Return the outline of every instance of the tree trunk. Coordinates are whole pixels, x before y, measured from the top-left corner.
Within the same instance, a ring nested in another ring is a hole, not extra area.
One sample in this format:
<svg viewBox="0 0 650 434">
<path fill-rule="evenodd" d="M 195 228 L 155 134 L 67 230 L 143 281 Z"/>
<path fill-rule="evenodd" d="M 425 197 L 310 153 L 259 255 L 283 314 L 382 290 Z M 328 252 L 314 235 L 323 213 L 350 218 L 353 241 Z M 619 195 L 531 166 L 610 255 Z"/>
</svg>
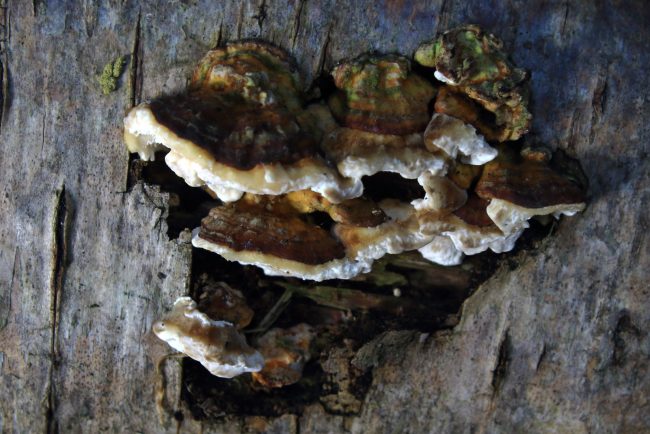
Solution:
<svg viewBox="0 0 650 434">
<path fill-rule="evenodd" d="M 649 134 L 650 7 L 643 1 L 548 2 L 434 1 L 251 1 L 105 2 L 6 0 L 0 12 L 1 117 L 0 139 L 0 432 L 176 432 L 238 432 L 243 430 L 285 432 L 650 432 L 650 317 L 648 284 Z M 194 65 L 208 49 L 226 40 L 262 37 L 290 51 L 308 82 L 341 59 L 373 50 L 411 55 L 419 43 L 450 27 L 474 22 L 503 39 L 516 64 L 532 71 L 533 135 L 541 142 L 566 150 L 581 161 L 590 181 L 590 204 L 582 215 L 561 221 L 555 233 L 536 250 L 513 258 L 514 267 L 503 267 L 465 302 L 456 328 L 427 335 L 414 332 L 389 332 L 360 349 L 355 363 L 372 370 L 372 382 L 359 415 L 328 415 L 318 403 L 308 407 L 302 415 L 285 415 L 274 419 L 228 417 L 219 422 L 193 421 L 180 398 L 180 369 L 172 360 L 164 363 L 168 412 L 159 422 L 156 409 L 156 361 L 168 349 L 150 334 L 152 322 L 170 307 L 176 297 L 189 292 L 192 252 L 186 232 L 177 239 L 167 237 L 168 194 L 141 182 L 127 189 L 130 160 L 122 140 L 122 118 L 129 107 L 148 98 L 182 89 Z M 97 80 L 105 63 L 125 54 L 130 60 L 116 92 L 103 96 Z"/>
</svg>

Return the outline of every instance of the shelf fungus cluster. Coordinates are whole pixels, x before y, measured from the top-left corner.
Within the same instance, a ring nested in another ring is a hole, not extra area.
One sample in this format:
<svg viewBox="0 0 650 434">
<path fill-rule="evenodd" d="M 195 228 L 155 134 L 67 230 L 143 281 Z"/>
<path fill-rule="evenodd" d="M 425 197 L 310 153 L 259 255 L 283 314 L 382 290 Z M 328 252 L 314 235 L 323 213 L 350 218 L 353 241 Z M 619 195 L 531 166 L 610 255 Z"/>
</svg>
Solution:
<svg viewBox="0 0 650 434">
<path fill-rule="evenodd" d="M 209 52 L 198 65 L 185 92 L 157 98 L 132 108 L 124 119 L 126 147 L 148 161 L 165 152 L 165 163 L 191 186 L 202 187 L 220 201 L 193 232 L 193 245 L 219 254 L 228 260 L 259 267 L 268 275 L 295 277 L 308 280 L 349 279 L 371 270 L 374 261 L 384 256 L 417 249 L 425 259 L 444 265 L 458 265 L 463 258 L 489 249 L 498 253 L 511 250 L 532 217 L 572 215 L 585 207 L 585 187 L 578 175 L 579 166 L 542 148 L 523 144 L 521 139 L 530 129 L 531 117 L 528 107 L 528 74 L 510 62 L 497 38 L 471 25 L 450 30 L 421 45 L 413 56 L 418 68 L 408 58 L 398 55 L 367 54 L 339 64 L 330 72 L 335 90 L 321 102 L 307 101 L 299 74 L 287 53 L 263 42 L 234 42 Z M 155 333 L 194 358 L 199 347 L 211 354 L 223 344 L 206 347 L 205 340 L 226 338 L 240 353 L 240 359 L 211 362 L 207 356 L 195 357 L 218 376 L 260 370 L 263 358 L 301 361 L 309 357 L 300 349 L 277 355 L 267 348 L 275 337 L 269 337 L 259 353 L 246 346 L 233 322 L 201 316 L 190 301 L 181 299 L 164 327 L 158 325 Z M 257 374 L 262 383 L 275 384 L 283 374 Z M 380 185 L 386 172 L 392 174 L 388 184 Z M 400 193 L 399 184 L 411 186 Z"/>
</svg>

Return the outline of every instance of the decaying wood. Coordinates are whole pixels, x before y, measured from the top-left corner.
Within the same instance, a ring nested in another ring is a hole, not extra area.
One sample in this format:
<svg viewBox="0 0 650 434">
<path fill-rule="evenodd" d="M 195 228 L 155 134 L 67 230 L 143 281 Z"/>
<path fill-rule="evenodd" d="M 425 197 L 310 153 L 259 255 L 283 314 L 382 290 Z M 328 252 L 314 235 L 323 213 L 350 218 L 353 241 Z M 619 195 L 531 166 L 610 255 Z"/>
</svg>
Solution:
<svg viewBox="0 0 650 434">
<path fill-rule="evenodd" d="M 309 81 L 341 59 L 372 50 L 410 54 L 420 42 L 453 25 L 474 22 L 502 37 L 517 64 L 532 71 L 534 139 L 562 148 L 580 159 L 590 181 L 590 205 L 582 215 L 561 221 L 554 235 L 537 250 L 514 258 L 464 304 L 458 327 L 428 336 L 413 332 L 388 332 L 360 350 L 354 363 L 373 371 L 372 385 L 358 416 L 329 415 L 316 403 L 300 415 L 286 415 L 276 419 L 234 418 L 203 426 L 203 432 L 487 432 L 650 432 L 650 346 L 647 271 L 649 263 L 648 210 L 650 199 L 648 49 L 650 9 L 643 1 L 556 2 L 414 1 L 359 2 L 263 1 L 242 2 L 77 2 L 9 1 L 0 8 L 1 119 L 0 147 L 0 432 L 156 432 L 195 431 L 200 427 L 187 415 L 158 422 L 155 405 L 156 361 L 168 350 L 150 334 L 151 322 L 189 289 L 191 250 L 186 233 L 171 241 L 166 231 L 167 195 L 141 182 L 127 188 L 129 159 L 121 139 L 121 120 L 126 110 L 137 102 L 182 88 L 195 62 L 213 45 L 237 38 L 264 38 L 290 50 Z M 120 55 L 129 55 L 129 70 L 121 77 L 119 90 L 103 97 L 96 80 L 105 64 Z M 169 360 L 165 365 L 168 404 L 180 412 L 178 366 Z"/>
</svg>

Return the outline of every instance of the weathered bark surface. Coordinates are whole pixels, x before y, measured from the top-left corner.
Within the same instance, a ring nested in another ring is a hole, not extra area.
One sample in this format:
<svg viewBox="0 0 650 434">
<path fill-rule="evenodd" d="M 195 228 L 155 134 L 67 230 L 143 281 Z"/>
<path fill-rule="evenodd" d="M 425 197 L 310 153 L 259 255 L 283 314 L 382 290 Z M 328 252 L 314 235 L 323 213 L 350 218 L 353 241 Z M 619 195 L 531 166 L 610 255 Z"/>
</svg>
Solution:
<svg viewBox="0 0 650 434">
<path fill-rule="evenodd" d="M 650 175 L 648 117 L 650 8 L 642 1 L 556 2 L 493 2 L 478 0 L 464 2 L 362 1 L 350 3 L 301 1 L 218 2 L 182 1 L 168 3 L 13 1 L 0 8 L 2 103 L 0 145 L 0 432 L 175 432 L 177 423 L 170 417 L 159 423 L 154 404 L 155 361 L 167 349 L 150 335 L 151 322 L 188 288 L 192 251 L 186 237 L 170 241 L 165 233 L 166 195 L 141 183 L 126 192 L 129 159 L 121 139 L 121 118 L 129 106 L 149 97 L 182 88 L 191 68 L 206 50 L 224 40 L 255 37 L 271 40 L 293 53 L 308 80 L 341 59 L 373 49 L 411 54 L 420 42 L 451 26 L 474 21 L 503 38 L 516 63 L 532 71 L 534 134 L 540 141 L 565 149 L 580 159 L 591 182 L 589 208 L 580 216 L 560 222 L 555 234 L 535 252 L 517 256 L 467 301 L 456 329 L 426 337 L 412 332 L 387 333 L 358 353 L 357 364 L 373 368 L 373 383 L 359 417 L 330 416 L 315 404 L 300 417 L 229 419 L 204 428 L 204 432 L 238 432 L 245 429 L 283 432 L 650 432 L 650 312 L 648 298 Z M 129 67 L 117 92 L 102 96 L 96 78 L 107 61 L 131 53 Z M 178 375 L 174 361 L 167 361 L 168 401 L 177 409 Z M 200 428 L 186 415 L 180 430 L 189 432 Z"/>
</svg>

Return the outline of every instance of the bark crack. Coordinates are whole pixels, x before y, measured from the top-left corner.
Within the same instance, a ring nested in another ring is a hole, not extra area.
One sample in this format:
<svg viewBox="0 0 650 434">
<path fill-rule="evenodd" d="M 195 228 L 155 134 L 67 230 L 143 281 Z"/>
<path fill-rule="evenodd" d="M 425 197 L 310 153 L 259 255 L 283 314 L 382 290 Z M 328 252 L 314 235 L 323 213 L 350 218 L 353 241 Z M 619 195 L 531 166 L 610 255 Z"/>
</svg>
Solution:
<svg viewBox="0 0 650 434">
<path fill-rule="evenodd" d="M 262 0 L 258 10 L 258 13 L 255 15 L 251 17 L 257 20 L 257 21 L 260 34 L 261 36 L 263 24 L 267 17 L 267 11 L 266 0 Z"/>
<path fill-rule="evenodd" d="M 223 17 L 222 17 L 219 24 L 219 28 L 216 42 L 215 46 L 212 48 L 217 48 L 221 45 L 223 36 Z"/>
<path fill-rule="evenodd" d="M 236 30 L 237 39 L 241 39 L 241 35 L 243 19 L 244 15 L 244 2 L 241 2 L 239 12 L 239 16 L 237 22 L 237 32 Z"/>
<path fill-rule="evenodd" d="M 565 8 L 563 20 L 562 22 L 560 34 L 561 34 L 564 38 L 565 34 L 566 25 L 569 13 L 569 3 L 571 3 L 567 1 L 565 4 Z"/>
<path fill-rule="evenodd" d="M 58 351 L 57 347 L 60 305 L 61 295 L 67 263 L 70 216 L 70 203 L 69 196 L 65 189 L 65 185 L 56 193 L 54 214 L 52 224 L 53 235 L 52 258 L 52 276 L 50 284 L 50 321 L 51 325 L 50 346 L 50 362 L 46 401 L 46 434 L 58 433 L 58 426 L 54 416 L 56 404 L 54 386 L 54 374 L 58 361 Z"/>
<path fill-rule="evenodd" d="M 591 107 L 592 105 L 592 115 L 590 133 L 590 143 L 593 143 L 598 125 L 600 122 L 606 108 L 608 93 L 608 82 L 610 63 L 608 62 L 599 75 L 597 83 L 593 93 Z"/>
<path fill-rule="evenodd" d="M 542 348 L 537 360 L 535 368 L 535 371 L 538 372 L 541 366 L 547 355 L 547 348 L 546 343 L 543 343 Z"/>
<path fill-rule="evenodd" d="M 4 123 L 4 119 L 8 110 L 9 104 L 9 78 L 8 45 L 10 34 L 9 10 L 6 1 L 2 1 L 0 4 L 0 66 L 0 129 Z"/>
<path fill-rule="evenodd" d="M 10 284 L 6 293 L 6 297 L 3 297 L 0 293 L 0 331 L 2 331 L 7 325 L 9 321 L 9 317 L 11 312 L 12 297 L 12 293 L 14 290 L 14 284 L 16 275 L 19 273 L 18 269 L 20 268 L 19 259 L 19 248 L 20 247 L 16 246 L 15 250 L 11 276 Z"/>
<path fill-rule="evenodd" d="M 46 5 L 43 0 L 32 0 L 32 12 L 34 17 L 35 17 L 39 14 L 39 10 L 43 10 L 45 13 Z"/>
<path fill-rule="evenodd" d="M 439 32 L 442 26 L 443 30 L 447 25 L 447 20 L 443 18 L 445 17 L 447 13 L 447 9 L 448 5 L 447 0 L 442 0 L 442 2 L 439 10 L 435 28 L 434 30 L 435 32 Z"/>
<path fill-rule="evenodd" d="M 320 54 L 316 70 L 318 76 L 322 75 L 328 48 L 330 41 L 330 34 L 332 26 L 330 25 L 327 32 L 323 43 L 320 52 Z"/>
<path fill-rule="evenodd" d="M 578 134 L 577 130 L 579 123 L 577 120 L 578 115 L 576 110 L 574 110 L 571 117 L 570 125 L 568 131 L 568 141 L 566 149 L 569 150 L 574 150 L 576 143 Z"/>
<path fill-rule="evenodd" d="M 633 323 L 629 313 L 625 308 L 620 313 L 615 327 L 612 333 L 613 350 L 612 355 L 612 366 L 622 366 L 625 361 L 630 338 L 638 338 L 641 334 L 641 330 Z"/>
<path fill-rule="evenodd" d="M 41 153 L 41 158 L 43 158 L 43 154 L 45 142 L 45 127 L 47 114 L 47 110 L 45 110 L 42 118 L 41 139 L 42 137 L 41 146 L 41 150 L 40 155 Z"/>
<path fill-rule="evenodd" d="M 295 47 L 301 24 L 301 20 L 303 8 L 305 0 L 300 0 L 297 7 L 295 20 L 295 24 L 291 40 L 292 49 L 296 48 Z"/>
<path fill-rule="evenodd" d="M 140 52 L 141 48 L 141 11 L 139 11 L 135 28 L 133 44 L 131 52 L 130 77 L 130 104 L 132 108 L 139 103 L 141 99 L 142 89 L 142 57 Z"/>
<path fill-rule="evenodd" d="M 491 383 L 493 392 L 493 396 L 495 396 L 499 393 L 507 374 L 508 364 L 509 366 L 511 352 L 510 343 L 509 330 L 506 329 L 498 346 L 497 359 L 494 367 L 491 374 L 493 374 Z"/>
<path fill-rule="evenodd" d="M 142 98 L 142 67 L 141 42 L 141 10 L 139 10 L 135 27 L 130 57 L 129 82 L 129 103 L 131 108 L 139 104 Z M 124 190 L 125 192 L 130 190 L 131 166 L 133 159 L 127 152 L 126 172 Z"/>
<path fill-rule="evenodd" d="M 165 367 L 167 360 L 172 359 L 182 360 L 185 356 L 183 353 L 173 353 L 162 356 L 157 360 L 155 367 L 155 376 L 156 380 L 155 391 L 154 390 L 156 410 L 158 414 L 160 424 L 165 425 L 168 418 L 174 418 L 179 430 L 183 420 L 182 412 L 180 410 L 172 408 L 167 397 L 167 375 L 165 371 Z M 179 403 L 177 398 L 176 406 L 180 409 Z"/>
</svg>

